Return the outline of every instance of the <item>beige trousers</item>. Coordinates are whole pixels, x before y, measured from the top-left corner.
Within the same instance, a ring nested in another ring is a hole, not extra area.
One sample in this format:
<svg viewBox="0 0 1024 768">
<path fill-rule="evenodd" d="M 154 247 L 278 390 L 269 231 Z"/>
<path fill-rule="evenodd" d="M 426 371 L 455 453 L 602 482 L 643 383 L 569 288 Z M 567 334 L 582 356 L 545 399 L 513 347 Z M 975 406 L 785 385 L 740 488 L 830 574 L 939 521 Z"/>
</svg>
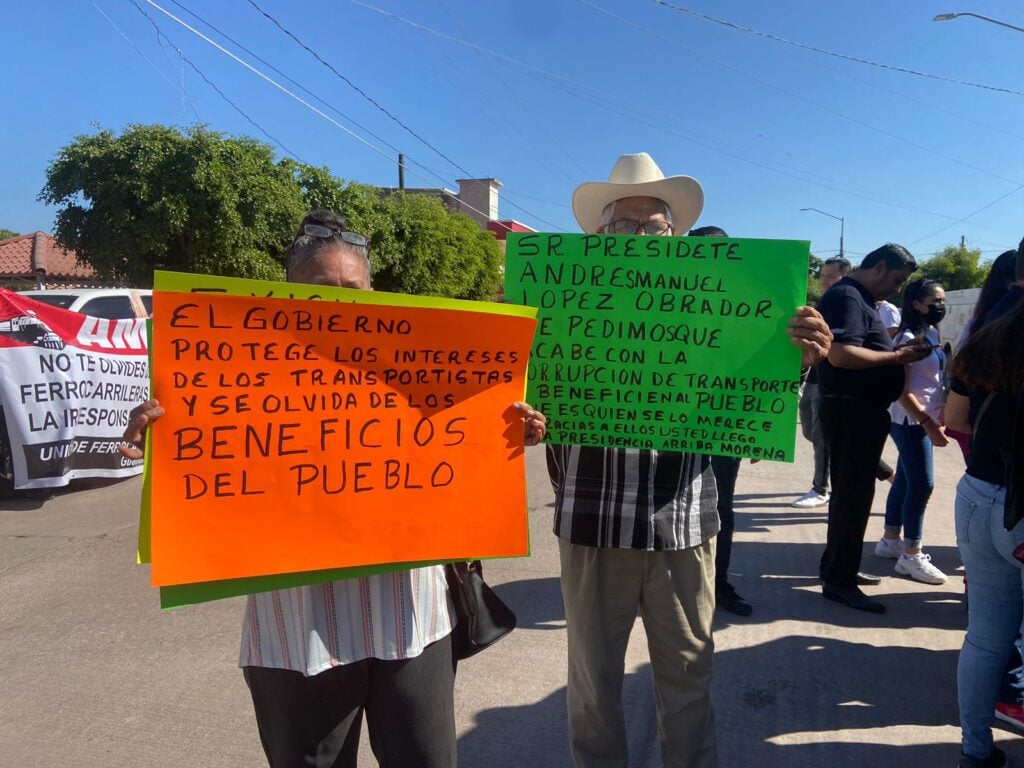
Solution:
<svg viewBox="0 0 1024 768">
<path fill-rule="evenodd" d="M 626 646 L 639 608 L 646 632 L 653 675 L 662 758 L 665 768 L 711 768 L 716 765 L 716 745 L 710 691 L 712 677 L 715 538 L 699 546 L 679 551 L 649 551 L 581 546 L 560 540 L 561 582 L 566 612 L 568 643 L 568 682 L 567 693 L 570 745 L 575 768 L 628 768 L 628 753 L 622 699 Z"/>
</svg>

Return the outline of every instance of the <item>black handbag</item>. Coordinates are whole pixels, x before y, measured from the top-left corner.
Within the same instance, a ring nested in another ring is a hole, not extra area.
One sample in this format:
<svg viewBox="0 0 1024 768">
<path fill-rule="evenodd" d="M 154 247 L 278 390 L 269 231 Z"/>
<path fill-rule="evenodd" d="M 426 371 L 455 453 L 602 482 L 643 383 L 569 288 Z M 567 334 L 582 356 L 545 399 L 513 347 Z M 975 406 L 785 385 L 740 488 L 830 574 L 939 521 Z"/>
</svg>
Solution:
<svg viewBox="0 0 1024 768">
<path fill-rule="evenodd" d="M 454 653 L 458 659 L 465 659 L 485 649 L 511 632 L 516 627 L 516 616 L 483 580 L 481 561 L 477 560 L 469 562 L 459 562 L 445 565 L 445 574 L 457 617 L 457 624 L 452 633 Z"/>
</svg>

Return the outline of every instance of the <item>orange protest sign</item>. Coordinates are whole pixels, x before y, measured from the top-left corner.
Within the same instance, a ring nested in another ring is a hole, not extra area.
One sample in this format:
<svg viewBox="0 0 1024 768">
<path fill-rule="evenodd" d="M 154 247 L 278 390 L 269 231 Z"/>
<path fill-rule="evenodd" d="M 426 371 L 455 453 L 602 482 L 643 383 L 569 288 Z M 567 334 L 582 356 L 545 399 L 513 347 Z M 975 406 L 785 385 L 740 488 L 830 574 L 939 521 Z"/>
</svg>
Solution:
<svg viewBox="0 0 1024 768">
<path fill-rule="evenodd" d="M 153 391 L 167 413 L 152 429 L 152 583 L 159 586 L 398 562 L 523 555 L 528 553 L 522 425 L 511 403 L 522 398 L 535 321 L 530 317 L 382 304 L 378 293 L 373 304 L 309 301 L 214 294 L 157 292 L 154 296 Z"/>
</svg>

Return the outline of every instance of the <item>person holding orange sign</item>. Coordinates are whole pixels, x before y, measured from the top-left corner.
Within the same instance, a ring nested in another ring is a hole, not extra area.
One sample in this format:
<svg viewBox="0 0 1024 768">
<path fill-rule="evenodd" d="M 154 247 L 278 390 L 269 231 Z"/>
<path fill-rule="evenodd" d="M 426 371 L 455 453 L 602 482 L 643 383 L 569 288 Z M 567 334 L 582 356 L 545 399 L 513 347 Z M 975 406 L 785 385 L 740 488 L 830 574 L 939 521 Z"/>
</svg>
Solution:
<svg viewBox="0 0 1024 768">
<path fill-rule="evenodd" d="M 239 662 L 250 690 L 262 744 L 271 768 L 293 768 L 298 765 L 355 768 L 364 712 L 372 750 L 382 765 L 412 768 L 456 768 L 454 685 L 456 663 L 450 637 L 454 622 L 443 567 L 433 566 L 248 596 Z M 304 219 L 285 258 L 289 282 L 371 290 L 367 237 L 348 230 L 345 220 L 328 210 L 313 210 Z M 121 450 L 126 456 L 140 458 L 145 428 L 165 413 L 156 399 L 134 408 Z M 536 445 L 546 434 L 546 417 L 523 402 L 513 404 L 523 417 L 525 445 Z"/>
</svg>

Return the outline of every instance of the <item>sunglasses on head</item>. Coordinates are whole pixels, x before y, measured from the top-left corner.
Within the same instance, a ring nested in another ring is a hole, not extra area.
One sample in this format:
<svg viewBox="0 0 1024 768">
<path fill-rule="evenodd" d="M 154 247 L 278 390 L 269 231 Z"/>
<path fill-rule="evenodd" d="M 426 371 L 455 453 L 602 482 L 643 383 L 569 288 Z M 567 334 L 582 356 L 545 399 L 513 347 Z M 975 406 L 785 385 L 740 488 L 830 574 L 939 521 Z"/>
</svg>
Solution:
<svg viewBox="0 0 1024 768">
<path fill-rule="evenodd" d="M 306 235 L 317 238 L 328 239 L 336 237 L 344 242 L 357 247 L 366 247 L 368 243 L 368 238 L 361 234 L 354 232 L 332 229 L 328 227 L 316 224 L 304 224 L 303 231 Z"/>
</svg>

